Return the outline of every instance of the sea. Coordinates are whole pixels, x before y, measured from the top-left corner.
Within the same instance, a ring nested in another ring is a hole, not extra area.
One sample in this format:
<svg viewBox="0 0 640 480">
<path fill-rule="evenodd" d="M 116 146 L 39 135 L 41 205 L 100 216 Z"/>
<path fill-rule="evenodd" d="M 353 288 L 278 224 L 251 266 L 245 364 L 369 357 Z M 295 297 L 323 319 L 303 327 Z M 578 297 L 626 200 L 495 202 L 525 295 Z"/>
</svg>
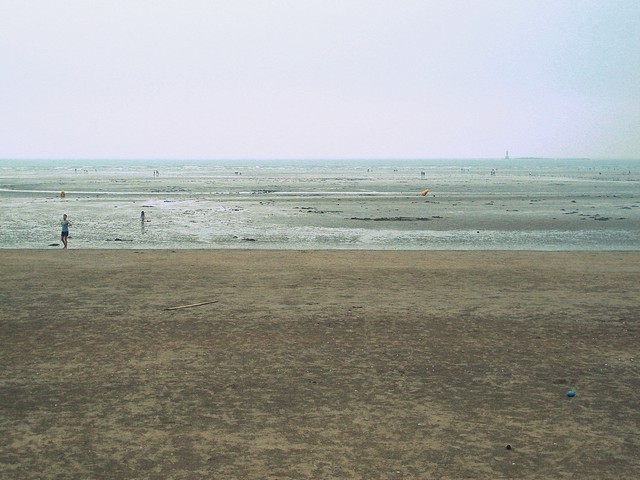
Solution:
<svg viewBox="0 0 640 480">
<path fill-rule="evenodd" d="M 508 159 L 270 160 L 0 160 L 0 249 L 61 249 L 60 222 L 64 213 L 71 220 L 69 249 L 142 249 L 443 250 L 640 251 L 640 159 L 584 159 L 512 158 Z"/>
</svg>

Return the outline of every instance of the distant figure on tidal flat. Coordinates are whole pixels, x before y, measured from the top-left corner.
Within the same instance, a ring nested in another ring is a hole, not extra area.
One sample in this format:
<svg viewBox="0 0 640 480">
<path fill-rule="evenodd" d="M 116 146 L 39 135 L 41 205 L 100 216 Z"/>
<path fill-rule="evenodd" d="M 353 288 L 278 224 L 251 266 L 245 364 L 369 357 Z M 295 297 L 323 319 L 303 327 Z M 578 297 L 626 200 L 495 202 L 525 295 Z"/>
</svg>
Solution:
<svg viewBox="0 0 640 480">
<path fill-rule="evenodd" d="M 69 227 L 73 224 L 67 219 L 67 214 L 64 214 L 61 223 L 62 230 L 61 233 L 61 240 L 64 246 L 62 247 L 66 250 L 68 243 Z"/>
</svg>

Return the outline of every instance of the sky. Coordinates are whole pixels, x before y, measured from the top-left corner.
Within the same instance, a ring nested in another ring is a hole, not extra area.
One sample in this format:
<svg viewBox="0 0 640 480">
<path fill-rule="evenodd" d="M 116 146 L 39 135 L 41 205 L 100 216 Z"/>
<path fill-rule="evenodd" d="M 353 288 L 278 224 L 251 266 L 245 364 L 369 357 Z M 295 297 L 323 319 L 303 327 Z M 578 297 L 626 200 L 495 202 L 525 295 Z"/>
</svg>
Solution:
<svg viewBox="0 0 640 480">
<path fill-rule="evenodd" d="M 0 0 L 0 159 L 180 159 L 501 158 L 507 149 L 512 157 L 640 158 L 640 0 Z"/>
</svg>

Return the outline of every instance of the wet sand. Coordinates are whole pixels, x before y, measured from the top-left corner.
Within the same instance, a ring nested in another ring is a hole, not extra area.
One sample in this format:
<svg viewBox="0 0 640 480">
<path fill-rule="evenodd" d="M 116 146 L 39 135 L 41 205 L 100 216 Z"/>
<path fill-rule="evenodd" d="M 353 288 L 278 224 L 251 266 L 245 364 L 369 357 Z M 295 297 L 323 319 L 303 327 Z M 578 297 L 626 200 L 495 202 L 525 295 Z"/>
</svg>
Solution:
<svg viewBox="0 0 640 480">
<path fill-rule="evenodd" d="M 0 288 L 0 359 L 3 369 L 0 381 L 0 473 L 1 478 L 116 479 L 147 478 L 153 479 L 492 478 L 637 478 L 640 474 L 640 427 L 638 346 L 640 342 L 640 252 L 466 252 L 107 250 L 68 250 L 0 250 L 4 280 Z M 204 303 L 211 303 L 172 310 L 167 308 Z"/>
<path fill-rule="evenodd" d="M 72 222 L 71 244 L 80 249 L 197 249 L 318 250 L 333 249 L 378 250 L 639 251 L 640 239 L 640 170 L 638 161 L 615 161 L 607 165 L 598 161 L 526 160 L 522 159 L 496 164 L 493 160 L 459 161 L 397 161 L 372 166 L 359 161 L 309 163 L 253 162 L 241 167 L 206 163 L 191 166 L 177 164 L 160 167 L 161 176 L 151 176 L 152 167 L 113 162 L 85 169 L 72 167 L 3 166 L 0 160 L 0 202 L 4 205 L 0 220 L 0 248 L 41 249 L 59 242 L 59 223 L 64 212 Z M 143 229 L 140 222 L 141 211 L 145 211 L 146 222 Z M 421 195 L 425 188 L 431 189 L 427 196 Z"/>
</svg>

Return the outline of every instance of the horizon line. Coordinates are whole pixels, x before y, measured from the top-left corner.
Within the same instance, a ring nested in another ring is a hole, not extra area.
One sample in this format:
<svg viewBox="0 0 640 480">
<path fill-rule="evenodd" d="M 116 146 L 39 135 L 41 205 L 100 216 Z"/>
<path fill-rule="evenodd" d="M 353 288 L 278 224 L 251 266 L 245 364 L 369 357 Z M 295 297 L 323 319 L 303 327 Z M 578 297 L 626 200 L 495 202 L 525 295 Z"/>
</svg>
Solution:
<svg viewBox="0 0 640 480">
<path fill-rule="evenodd" d="M 187 161 L 210 162 L 281 161 L 402 161 L 412 161 L 453 160 L 489 160 L 494 161 L 499 160 L 503 161 L 522 160 L 620 160 L 639 161 L 640 157 L 596 156 L 598 157 L 574 156 L 557 157 L 553 156 L 512 156 L 508 158 L 500 157 L 471 157 L 467 156 L 455 157 L 436 156 L 430 157 L 423 157 L 240 157 L 236 158 L 212 157 L 160 157 L 156 158 L 150 157 L 35 157 L 0 157 L 0 162 L 7 161 L 85 161 L 89 162 L 96 161 L 130 161 L 183 162 Z"/>
</svg>

